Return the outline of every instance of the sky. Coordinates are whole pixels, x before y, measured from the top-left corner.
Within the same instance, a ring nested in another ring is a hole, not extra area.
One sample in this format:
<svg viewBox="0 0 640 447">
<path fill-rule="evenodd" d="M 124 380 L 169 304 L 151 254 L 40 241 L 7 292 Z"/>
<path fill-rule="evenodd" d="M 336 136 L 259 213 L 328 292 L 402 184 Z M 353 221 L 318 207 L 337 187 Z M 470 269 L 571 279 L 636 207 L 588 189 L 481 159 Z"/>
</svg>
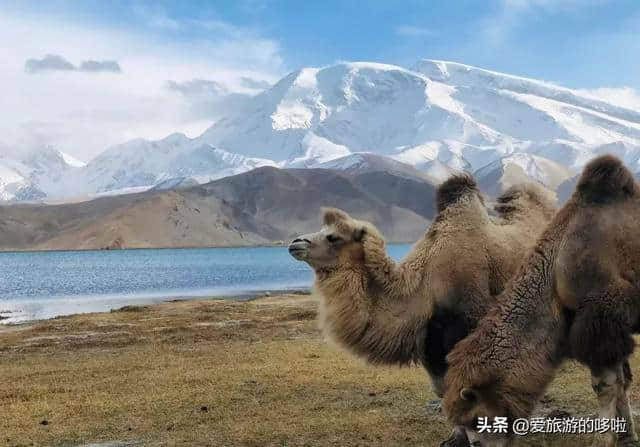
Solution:
<svg viewBox="0 0 640 447">
<path fill-rule="evenodd" d="M 585 89 L 622 102 L 640 106 L 640 0 L 525 0 L 337 1 L 307 2 L 276 0 L 195 1 L 49 0 L 3 0 L 0 4 L 0 61 L 0 152 L 23 151 L 49 144 L 86 162 L 108 147 L 138 137 L 156 139 L 178 131 L 194 137 L 230 110 L 234 99 L 253 95 L 299 67 L 327 65 L 342 61 L 373 61 L 411 67 L 422 58 L 448 60 L 552 82 L 571 88 Z"/>
</svg>

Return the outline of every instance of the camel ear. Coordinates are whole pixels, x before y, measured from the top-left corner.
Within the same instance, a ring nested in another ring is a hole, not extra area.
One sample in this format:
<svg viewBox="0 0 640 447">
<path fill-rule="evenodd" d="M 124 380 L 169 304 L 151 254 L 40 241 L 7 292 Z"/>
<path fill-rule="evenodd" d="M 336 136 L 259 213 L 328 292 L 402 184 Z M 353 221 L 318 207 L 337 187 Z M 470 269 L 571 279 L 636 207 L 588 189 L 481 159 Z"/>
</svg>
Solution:
<svg viewBox="0 0 640 447">
<path fill-rule="evenodd" d="M 366 234 L 366 229 L 364 228 L 354 229 L 354 241 L 359 242 L 361 242 Z"/>
<path fill-rule="evenodd" d="M 345 221 L 350 217 L 346 213 L 338 209 L 334 208 L 322 208 L 323 218 L 324 224 L 328 226 L 332 225 L 339 221 Z"/>
<path fill-rule="evenodd" d="M 464 400 L 470 402 L 475 402 L 478 400 L 479 396 L 477 390 L 467 387 L 468 388 L 463 388 L 460 392 L 460 398 Z"/>
</svg>

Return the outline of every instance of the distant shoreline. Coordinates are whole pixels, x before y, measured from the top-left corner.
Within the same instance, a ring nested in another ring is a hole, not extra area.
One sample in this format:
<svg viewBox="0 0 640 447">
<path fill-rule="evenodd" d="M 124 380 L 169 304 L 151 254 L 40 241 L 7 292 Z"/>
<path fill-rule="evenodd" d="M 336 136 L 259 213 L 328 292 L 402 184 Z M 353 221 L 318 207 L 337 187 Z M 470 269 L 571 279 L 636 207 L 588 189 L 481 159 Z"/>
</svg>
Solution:
<svg viewBox="0 0 640 447">
<path fill-rule="evenodd" d="M 63 317 L 68 317 L 76 315 L 85 315 L 114 312 L 131 307 L 142 306 L 157 306 L 166 303 L 177 303 L 189 301 L 223 301 L 227 300 L 232 301 L 244 301 L 248 302 L 285 295 L 295 295 L 306 296 L 311 295 L 311 288 L 307 287 L 299 287 L 301 288 L 281 289 L 251 290 L 244 292 L 217 295 L 199 296 L 170 295 L 162 297 L 131 297 L 131 302 L 124 304 L 113 300 L 113 307 L 105 308 L 83 312 L 74 312 L 70 313 L 66 312 L 41 318 L 32 318 L 13 321 L 20 312 L 19 310 L 7 310 L 0 307 L 0 328 L 5 327 L 14 327 L 31 324 Z M 126 301 L 125 297 L 122 301 Z"/>
<path fill-rule="evenodd" d="M 179 246 L 173 247 L 169 246 L 155 247 L 140 247 L 118 248 L 103 248 L 99 249 L 91 248 L 87 249 L 83 248 L 73 249 L 74 248 L 54 249 L 6 249 L 0 248 L 0 254 L 21 253 L 37 253 L 60 252 L 106 252 L 113 251 L 117 252 L 122 251 L 164 250 L 182 250 L 205 249 L 247 248 L 252 248 L 287 247 L 290 242 L 278 241 L 278 242 L 258 244 L 254 244 L 240 245 L 236 244 L 230 245 L 192 246 Z M 399 245 L 404 244 L 412 244 L 416 242 L 415 240 L 407 241 L 403 241 L 389 240 L 387 244 Z"/>
<path fill-rule="evenodd" d="M 42 249 L 44 248 L 32 249 L 28 248 L 22 249 L 4 249 L 0 248 L 0 254 L 7 253 L 36 253 L 59 252 L 86 252 L 131 251 L 154 250 L 180 250 L 203 249 L 237 248 L 287 247 L 288 243 L 282 241 L 273 243 L 238 245 L 240 244 L 226 245 L 198 246 L 179 246 L 173 247 L 169 246 L 153 247 L 139 247 L 117 248 L 102 248 L 98 249 L 94 248 L 84 248 Z"/>
<path fill-rule="evenodd" d="M 194 300 L 226 300 L 247 301 L 251 301 L 283 295 L 311 295 L 311 288 L 295 288 L 293 289 L 280 289 L 266 290 L 250 291 L 236 294 L 224 295 L 217 295 L 202 297 L 180 297 L 163 299 L 162 302 L 178 302 Z"/>
</svg>

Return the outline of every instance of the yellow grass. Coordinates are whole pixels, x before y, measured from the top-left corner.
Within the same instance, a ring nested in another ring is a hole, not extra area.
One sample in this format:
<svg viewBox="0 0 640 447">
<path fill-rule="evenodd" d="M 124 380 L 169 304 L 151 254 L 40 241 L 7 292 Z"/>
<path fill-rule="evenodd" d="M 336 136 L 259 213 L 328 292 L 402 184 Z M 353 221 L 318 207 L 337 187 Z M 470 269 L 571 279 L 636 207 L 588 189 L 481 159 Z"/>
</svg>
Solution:
<svg viewBox="0 0 640 447">
<path fill-rule="evenodd" d="M 309 296 L 288 295 L 245 302 L 212 300 L 173 302 L 115 312 L 64 317 L 29 325 L 0 328 L 0 446 L 74 446 L 103 441 L 135 441 L 139 445 L 162 446 L 435 446 L 450 433 L 444 417 L 426 404 L 434 397 L 422 368 L 391 368 L 371 367 L 323 341 L 315 320 L 317 303 Z M 557 378 L 541 411 L 565 410 L 576 416 L 590 415 L 596 409 L 585 368 L 568 363 Z M 530 437 L 521 445 L 584 446 L 588 440 L 584 437 Z M 637 399 L 638 389 L 634 384 L 633 393 Z"/>
</svg>

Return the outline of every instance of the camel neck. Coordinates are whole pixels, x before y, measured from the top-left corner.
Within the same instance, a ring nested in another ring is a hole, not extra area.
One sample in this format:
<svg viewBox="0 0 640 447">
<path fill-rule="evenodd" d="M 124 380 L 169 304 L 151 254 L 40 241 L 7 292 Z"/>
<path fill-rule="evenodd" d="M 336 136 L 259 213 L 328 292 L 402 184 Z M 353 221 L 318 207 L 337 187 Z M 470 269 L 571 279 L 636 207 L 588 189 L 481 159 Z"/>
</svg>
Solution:
<svg viewBox="0 0 640 447">
<path fill-rule="evenodd" d="M 505 291 L 498 299 L 496 314 L 485 318 L 474 333 L 454 356 L 451 370 L 460 369 L 459 359 L 464 363 L 478 362 L 485 368 L 493 369 L 505 376 L 505 380 L 513 385 L 510 401 L 514 407 L 513 414 L 527 415 L 536 399 L 542 394 L 552 379 L 563 354 L 563 341 L 566 334 L 566 324 L 562 307 L 556 298 L 553 279 L 555 260 L 562 241 L 562 237 L 571 220 L 573 211 L 565 209 L 559 213 L 525 260 Z M 529 372 L 527 381 L 520 380 L 524 370 Z"/>
<path fill-rule="evenodd" d="M 318 278 L 316 289 L 322 296 L 323 305 L 322 314 L 324 327 L 334 339 L 358 355 L 367 358 L 371 363 L 406 364 L 418 361 L 415 346 L 418 333 L 421 329 L 417 315 L 412 315 L 406 305 L 386 297 L 383 291 L 371 281 L 363 269 L 357 268 L 347 268 L 325 272 L 323 279 Z"/>
</svg>

